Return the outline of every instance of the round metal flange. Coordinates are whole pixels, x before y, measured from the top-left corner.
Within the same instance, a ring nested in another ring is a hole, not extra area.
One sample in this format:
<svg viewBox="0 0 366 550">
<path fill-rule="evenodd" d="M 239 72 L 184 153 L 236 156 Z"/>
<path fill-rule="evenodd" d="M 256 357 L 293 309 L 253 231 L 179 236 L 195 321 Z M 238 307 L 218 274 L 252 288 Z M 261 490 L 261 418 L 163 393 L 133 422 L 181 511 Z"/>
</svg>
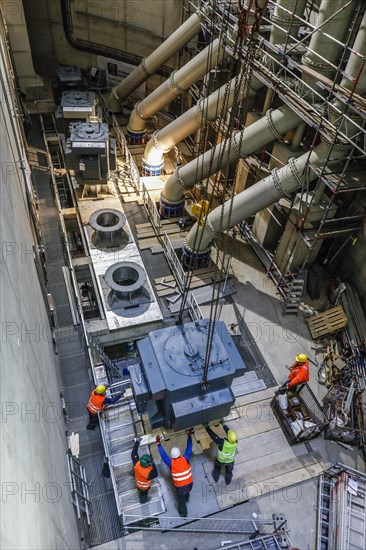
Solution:
<svg viewBox="0 0 366 550">
<path fill-rule="evenodd" d="M 78 125 L 75 129 L 75 134 L 73 137 L 74 142 L 78 138 L 82 140 L 99 141 L 108 141 L 108 128 L 105 124 L 93 123 L 83 123 Z"/>
<path fill-rule="evenodd" d="M 131 298 L 132 295 L 142 292 L 146 279 L 146 274 L 144 269 L 136 263 L 132 262 L 117 262 L 108 268 L 104 277 L 106 283 L 112 291 L 117 297 L 122 299 Z"/>
<path fill-rule="evenodd" d="M 125 215 L 120 211 L 113 209 L 101 209 L 96 211 L 90 216 L 89 221 L 90 226 L 96 231 L 98 240 L 108 240 L 113 241 L 122 234 L 126 219 Z"/>
</svg>

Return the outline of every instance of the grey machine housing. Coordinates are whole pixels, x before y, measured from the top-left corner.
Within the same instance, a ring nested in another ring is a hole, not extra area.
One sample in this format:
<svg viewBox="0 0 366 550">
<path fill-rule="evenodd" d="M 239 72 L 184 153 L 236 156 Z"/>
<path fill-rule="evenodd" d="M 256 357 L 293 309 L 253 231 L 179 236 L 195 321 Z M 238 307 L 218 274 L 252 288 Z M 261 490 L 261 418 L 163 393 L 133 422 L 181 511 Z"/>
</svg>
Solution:
<svg viewBox="0 0 366 550">
<path fill-rule="evenodd" d="M 65 154 L 66 162 L 68 168 L 74 170 L 76 179 L 83 183 L 96 184 L 100 184 L 107 183 L 110 175 L 110 170 L 116 169 L 116 143 L 114 138 L 110 138 L 107 123 L 80 123 L 72 126 L 70 136 L 66 144 Z"/>
<path fill-rule="evenodd" d="M 152 429 L 163 426 L 174 431 L 182 430 L 227 416 L 235 401 L 231 387 L 234 377 L 241 376 L 247 369 L 223 321 L 216 322 L 212 343 L 208 373 L 208 383 L 203 387 L 203 366 L 205 361 L 207 337 L 209 324 L 207 319 L 153 331 L 147 337 L 137 342 L 141 363 L 130 368 L 131 380 L 138 411 L 148 415 Z"/>
</svg>

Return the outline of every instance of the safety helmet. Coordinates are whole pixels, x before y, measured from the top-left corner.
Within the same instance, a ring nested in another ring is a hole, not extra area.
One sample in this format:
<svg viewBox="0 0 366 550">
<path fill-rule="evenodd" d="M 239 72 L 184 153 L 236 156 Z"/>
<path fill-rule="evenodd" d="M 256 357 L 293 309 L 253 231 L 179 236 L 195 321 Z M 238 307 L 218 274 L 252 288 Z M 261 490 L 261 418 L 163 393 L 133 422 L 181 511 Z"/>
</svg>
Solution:
<svg viewBox="0 0 366 550">
<path fill-rule="evenodd" d="M 151 463 L 151 459 L 150 455 L 146 454 L 143 454 L 140 459 L 140 463 L 142 467 L 148 467 Z"/>
<path fill-rule="evenodd" d="M 94 389 L 96 390 L 94 390 L 96 394 L 102 394 L 106 392 L 107 388 L 107 386 L 103 385 L 99 385 Z"/>
<path fill-rule="evenodd" d="M 179 457 L 180 457 L 181 452 L 179 448 L 177 447 L 173 447 L 170 452 L 170 454 L 171 458 L 175 459 Z"/>
<path fill-rule="evenodd" d="M 229 430 L 227 436 L 229 443 L 233 444 L 237 442 L 237 435 L 235 431 L 233 430 Z"/>
<path fill-rule="evenodd" d="M 308 358 L 306 354 L 301 354 L 297 355 L 295 359 L 296 359 L 296 361 L 300 363 L 304 363 L 306 362 Z"/>
</svg>

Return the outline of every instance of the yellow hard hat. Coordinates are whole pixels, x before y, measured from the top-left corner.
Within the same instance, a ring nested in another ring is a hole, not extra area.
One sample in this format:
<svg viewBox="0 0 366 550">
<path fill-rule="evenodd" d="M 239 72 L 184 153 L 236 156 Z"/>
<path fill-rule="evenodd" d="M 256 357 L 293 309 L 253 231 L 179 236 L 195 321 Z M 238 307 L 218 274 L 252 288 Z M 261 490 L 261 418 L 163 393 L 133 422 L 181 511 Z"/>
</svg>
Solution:
<svg viewBox="0 0 366 550">
<path fill-rule="evenodd" d="M 237 442 L 237 435 L 235 431 L 233 430 L 229 430 L 227 435 L 229 443 L 233 444 Z"/>
<path fill-rule="evenodd" d="M 96 390 L 94 390 L 96 394 L 102 394 L 106 392 L 107 388 L 107 386 L 103 385 L 99 385 L 94 389 Z"/>
<path fill-rule="evenodd" d="M 296 359 L 296 361 L 300 363 L 304 363 L 306 362 L 308 358 L 306 354 L 301 354 L 297 355 L 295 359 Z"/>
</svg>

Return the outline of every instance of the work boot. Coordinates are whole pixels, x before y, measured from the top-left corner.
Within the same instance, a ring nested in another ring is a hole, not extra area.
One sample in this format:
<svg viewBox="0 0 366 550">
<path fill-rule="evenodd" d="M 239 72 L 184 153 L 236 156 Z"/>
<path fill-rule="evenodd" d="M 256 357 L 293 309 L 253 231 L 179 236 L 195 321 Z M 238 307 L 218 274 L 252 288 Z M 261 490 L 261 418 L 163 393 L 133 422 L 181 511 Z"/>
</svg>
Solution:
<svg viewBox="0 0 366 550">
<path fill-rule="evenodd" d="M 188 512 L 186 504 L 184 501 L 179 501 L 178 512 L 179 510 L 179 515 L 182 517 L 187 517 Z"/>
<path fill-rule="evenodd" d="M 226 485 L 230 485 L 231 481 L 232 481 L 232 477 L 230 478 L 226 478 L 225 476 L 225 483 Z"/>
<path fill-rule="evenodd" d="M 86 428 L 86 429 L 90 430 L 94 430 L 96 426 L 91 424 L 88 424 Z"/>
<path fill-rule="evenodd" d="M 212 477 L 216 483 L 219 481 L 220 476 L 220 472 L 215 468 L 216 469 L 213 469 L 211 473 Z"/>
</svg>

